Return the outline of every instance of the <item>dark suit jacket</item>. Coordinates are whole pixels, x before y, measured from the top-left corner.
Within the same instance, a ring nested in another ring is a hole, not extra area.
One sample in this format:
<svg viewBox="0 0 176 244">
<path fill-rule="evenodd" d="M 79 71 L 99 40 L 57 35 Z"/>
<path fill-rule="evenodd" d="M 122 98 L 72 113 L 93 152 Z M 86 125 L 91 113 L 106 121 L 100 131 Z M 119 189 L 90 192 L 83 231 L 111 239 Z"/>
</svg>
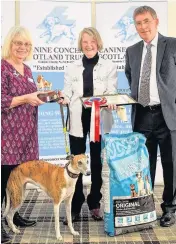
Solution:
<svg viewBox="0 0 176 244">
<path fill-rule="evenodd" d="M 158 90 L 162 108 L 164 118 L 169 129 L 172 130 L 176 130 L 176 38 L 166 37 L 159 34 L 158 39 L 157 55 L 156 66 L 156 74 Z M 128 47 L 126 51 L 126 62 L 125 73 L 129 82 L 131 90 L 131 96 L 136 100 L 138 100 L 138 92 L 140 73 L 141 64 L 143 48 L 143 41 L 140 41 L 132 46 Z M 135 118 L 136 116 L 136 105 L 133 105 L 132 112 L 132 125 L 134 129 Z"/>
</svg>

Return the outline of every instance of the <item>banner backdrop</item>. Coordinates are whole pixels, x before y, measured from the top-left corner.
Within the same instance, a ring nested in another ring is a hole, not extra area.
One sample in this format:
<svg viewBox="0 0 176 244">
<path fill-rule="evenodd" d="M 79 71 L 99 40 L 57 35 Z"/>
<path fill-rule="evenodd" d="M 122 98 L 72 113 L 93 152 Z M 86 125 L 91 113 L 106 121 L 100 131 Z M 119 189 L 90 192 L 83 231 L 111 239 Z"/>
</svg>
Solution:
<svg viewBox="0 0 176 244">
<path fill-rule="evenodd" d="M 77 49 L 78 36 L 81 30 L 86 26 L 91 26 L 91 3 L 85 3 L 61 2 L 51 1 L 38 1 L 34 2 L 20 2 L 20 23 L 28 28 L 31 32 L 34 43 L 34 51 L 33 60 L 29 64 L 33 72 L 34 80 L 37 82 L 38 75 L 42 75 L 47 82 L 52 83 L 52 90 L 63 88 L 64 78 L 64 72 L 67 65 L 81 58 L 82 54 Z M 46 159 L 54 163 L 58 163 L 65 158 L 65 148 L 59 104 L 55 103 L 45 104 L 39 107 L 39 138 L 40 158 Z M 31 9 L 33 11 L 26 11 Z"/>
<path fill-rule="evenodd" d="M 136 31 L 133 20 L 133 15 L 134 9 L 140 6 L 146 5 L 150 6 L 155 9 L 159 19 L 159 30 L 163 35 L 167 35 L 167 1 L 147 1 L 143 2 L 139 1 L 135 2 L 131 1 L 130 2 L 122 1 L 123 2 L 109 3 L 96 3 L 96 26 L 100 33 L 102 37 L 104 44 L 104 49 L 101 53 L 102 57 L 112 60 L 113 62 L 117 64 L 118 74 L 118 87 L 120 93 L 130 92 L 129 86 L 124 72 L 125 64 L 125 54 L 126 48 L 141 40 L 139 36 Z M 115 133 L 119 134 L 124 133 L 131 131 L 131 122 L 130 118 L 131 108 L 127 107 L 128 117 L 128 122 L 124 123 L 118 120 L 116 121 L 116 125 L 114 128 Z M 158 158 L 156 182 L 162 182 L 162 171 L 160 161 L 160 157 L 158 154 Z"/>
<path fill-rule="evenodd" d="M 34 51 L 33 60 L 28 63 L 33 72 L 34 79 L 38 85 L 37 80 L 38 75 L 42 75 L 45 81 L 52 84 L 51 89 L 62 89 L 64 81 L 64 73 L 67 65 L 81 58 L 81 54 L 77 49 L 77 42 L 79 33 L 84 27 L 91 26 L 91 2 L 77 2 L 41 1 L 37 1 L 20 1 L 20 24 L 28 28 L 31 32 L 34 43 Z M 96 26 L 102 37 L 104 44 L 104 48 L 100 55 L 105 59 L 111 60 L 117 64 L 118 74 L 118 91 L 121 93 L 130 93 L 129 86 L 124 72 L 125 62 L 125 52 L 127 47 L 140 40 L 136 32 L 133 22 L 132 15 L 135 8 L 142 5 L 149 5 L 155 9 L 160 20 L 159 31 L 166 36 L 167 32 L 167 1 L 161 1 L 159 0 L 142 2 L 137 0 L 133 1 L 123 0 L 119 2 L 100 2 L 96 3 Z M 43 105 L 39 107 L 39 138 L 40 158 L 46 159 L 52 163 L 58 163 L 65 158 L 65 147 L 59 105 L 55 103 Z M 15 1 L 2 1 L 2 10 L 1 14 L 2 30 L 2 34 L 1 38 L 2 42 L 8 31 L 15 23 Z M 121 134 L 131 132 L 130 106 L 126 106 L 128 122 L 122 122 L 114 112 L 115 124 L 112 132 Z M 156 182 L 161 182 L 162 178 L 162 174 L 161 165 L 159 165 L 157 171 Z M 160 163 L 160 157 L 158 154 L 158 160 Z"/>
</svg>

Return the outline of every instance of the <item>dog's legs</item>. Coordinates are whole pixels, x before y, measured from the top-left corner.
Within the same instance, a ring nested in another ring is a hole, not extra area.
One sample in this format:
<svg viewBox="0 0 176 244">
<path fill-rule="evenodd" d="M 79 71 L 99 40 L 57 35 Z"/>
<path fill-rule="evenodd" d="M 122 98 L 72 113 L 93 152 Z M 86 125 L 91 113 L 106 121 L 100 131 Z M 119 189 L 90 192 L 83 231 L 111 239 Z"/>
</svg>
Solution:
<svg viewBox="0 0 176 244">
<path fill-rule="evenodd" d="M 22 185 L 19 179 L 21 178 L 17 176 L 19 175 L 14 176 L 13 173 L 16 171 L 12 172 L 8 181 L 8 185 L 7 186 L 8 190 L 7 193 L 9 194 L 10 198 L 10 204 L 11 206 L 9 211 L 6 217 L 8 224 L 8 225 L 12 230 L 15 233 L 20 233 L 20 230 L 14 225 L 13 220 L 14 215 L 17 210 L 19 210 L 22 204 L 23 190 L 23 183 Z"/>
<path fill-rule="evenodd" d="M 55 226 L 56 236 L 57 240 L 62 240 L 63 239 L 60 233 L 60 227 L 59 216 L 60 202 L 58 204 L 54 204 L 54 210 L 55 222 Z"/>
<path fill-rule="evenodd" d="M 18 209 L 13 209 L 11 208 L 7 216 L 6 217 L 7 222 L 10 229 L 12 229 L 13 232 L 17 234 L 21 233 L 20 232 L 20 231 L 13 222 L 13 218 L 15 213 L 17 210 Z"/>
<path fill-rule="evenodd" d="M 66 210 L 67 220 L 68 222 L 68 226 L 72 235 L 76 236 L 79 235 L 79 232 L 75 231 L 73 227 L 71 212 L 71 204 L 73 196 L 73 194 L 70 195 L 72 196 L 70 196 L 65 200 Z"/>
<path fill-rule="evenodd" d="M 46 42 L 46 43 L 50 43 L 51 41 L 51 34 L 49 34 L 49 36 Z"/>
<path fill-rule="evenodd" d="M 48 30 L 46 31 L 40 35 L 40 39 L 41 38 L 45 36 L 48 35 Z"/>
</svg>

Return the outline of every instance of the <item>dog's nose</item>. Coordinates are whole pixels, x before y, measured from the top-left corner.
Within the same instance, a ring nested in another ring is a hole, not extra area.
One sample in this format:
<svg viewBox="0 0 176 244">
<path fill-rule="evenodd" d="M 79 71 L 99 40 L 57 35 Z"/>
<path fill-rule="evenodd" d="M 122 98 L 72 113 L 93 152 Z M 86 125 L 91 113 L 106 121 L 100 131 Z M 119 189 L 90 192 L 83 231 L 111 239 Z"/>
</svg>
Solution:
<svg viewBox="0 0 176 244">
<path fill-rule="evenodd" d="M 91 175 L 91 171 L 87 171 L 86 173 L 86 177 L 87 176 Z"/>
</svg>

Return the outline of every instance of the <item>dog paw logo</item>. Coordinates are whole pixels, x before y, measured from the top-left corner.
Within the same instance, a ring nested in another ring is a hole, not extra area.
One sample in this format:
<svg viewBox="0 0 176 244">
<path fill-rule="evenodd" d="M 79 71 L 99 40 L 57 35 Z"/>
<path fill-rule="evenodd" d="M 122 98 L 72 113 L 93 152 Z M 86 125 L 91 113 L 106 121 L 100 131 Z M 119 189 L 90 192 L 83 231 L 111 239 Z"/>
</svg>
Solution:
<svg viewBox="0 0 176 244">
<path fill-rule="evenodd" d="M 36 28 L 43 30 L 39 37 L 44 40 L 45 43 L 58 43 L 64 38 L 65 38 L 70 42 L 68 43 L 72 45 L 74 44 L 76 39 L 75 36 L 74 30 L 76 21 L 68 19 L 66 14 L 65 13 L 67 7 L 56 7 L 44 18 L 43 22 Z"/>
<path fill-rule="evenodd" d="M 136 10 L 136 6 L 131 6 L 125 13 L 125 14 L 121 16 L 121 17 L 112 28 L 113 29 L 115 29 L 115 33 L 114 37 L 118 39 L 120 42 L 125 43 L 131 42 L 134 41 L 138 41 L 139 39 L 138 35 L 136 31 L 133 19 L 133 13 L 135 8 Z"/>
</svg>

